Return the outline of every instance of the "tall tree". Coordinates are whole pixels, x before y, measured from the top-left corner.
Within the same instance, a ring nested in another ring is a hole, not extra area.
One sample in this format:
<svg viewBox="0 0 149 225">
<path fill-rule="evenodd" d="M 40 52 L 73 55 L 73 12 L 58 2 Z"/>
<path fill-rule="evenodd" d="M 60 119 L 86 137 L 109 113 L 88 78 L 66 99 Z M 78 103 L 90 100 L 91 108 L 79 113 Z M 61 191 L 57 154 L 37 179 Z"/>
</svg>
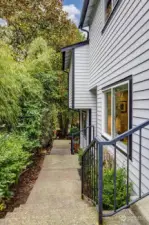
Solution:
<svg viewBox="0 0 149 225">
<path fill-rule="evenodd" d="M 36 37 L 41 36 L 48 41 L 48 45 L 52 46 L 57 52 L 62 47 L 79 41 L 83 38 L 81 34 L 74 23 L 67 18 L 67 13 L 63 11 L 62 4 L 59 0 L 38 0 L 34 1 L 30 0 L 22 0 L 24 1 L 18 0 L 19 1 L 13 0 L 3 0 L 0 4 L 0 18 L 3 18 L 7 20 L 8 24 L 11 28 L 13 35 L 11 38 L 13 47 L 19 52 L 25 53 L 26 48 Z"/>
</svg>

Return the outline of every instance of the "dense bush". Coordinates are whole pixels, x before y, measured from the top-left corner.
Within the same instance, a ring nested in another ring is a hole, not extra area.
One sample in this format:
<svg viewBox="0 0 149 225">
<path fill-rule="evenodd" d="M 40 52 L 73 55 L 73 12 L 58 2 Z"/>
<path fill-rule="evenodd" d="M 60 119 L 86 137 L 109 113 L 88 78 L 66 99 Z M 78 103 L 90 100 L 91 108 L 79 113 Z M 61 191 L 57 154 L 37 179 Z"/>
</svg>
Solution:
<svg viewBox="0 0 149 225">
<path fill-rule="evenodd" d="M 72 134 L 79 133 L 74 136 L 79 136 L 80 135 L 79 132 L 80 131 L 78 127 L 72 127 L 70 130 L 69 136 L 70 135 L 71 136 Z"/>
<path fill-rule="evenodd" d="M 22 170 L 26 168 L 30 162 L 30 158 L 31 154 L 35 154 L 37 149 L 51 145 L 53 140 L 53 132 L 57 126 L 57 106 L 59 98 L 58 81 L 59 79 L 58 72 L 52 70 L 56 69 L 56 60 L 59 61 L 59 55 L 55 51 L 48 47 L 43 39 L 39 38 L 32 43 L 29 49 L 28 56 L 25 61 L 19 62 L 15 61 L 13 57 L 13 52 L 10 47 L 0 41 L 0 127 L 7 133 L 3 136 L 1 131 L 0 144 L 0 200 L 11 196 L 10 185 L 16 182 Z"/>
<path fill-rule="evenodd" d="M 103 177 L 103 185 L 104 183 L 103 190 L 103 208 L 106 210 L 113 210 L 114 202 L 114 169 L 112 168 L 107 168 L 104 170 Z M 125 205 L 126 203 L 127 196 L 126 181 L 126 170 L 123 168 L 119 168 L 117 169 L 116 186 L 116 200 L 117 208 L 119 208 Z M 132 186 L 130 183 L 129 189 L 129 193 L 130 195 L 132 190 Z M 130 199 L 130 196 L 129 197 Z"/>
<path fill-rule="evenodd" d="M 0 201 L 4 198 L 8 198 L 14 193 L 11 193 L 10 189 L 10 185 L 14 184 L 18 179 L 21 172 L 26 168 L 29 163 L 30 165 L 30 159 L 31 154 L 24 150 L 24 145 L 26 144 L 27 140 L 22 136 L 16 134 L 13 134 L 9 135 L 1 135 L 0 138 Z"/>
<path fill-rule="evenodd" d="M 113 158 L 111 157 L 106 161 L 106 163 L 104 159 L 103 168 L 103 209 L 106 210 L 113 210 L 114 208 L 114 175 L 113 162 Z M 125 168 L 117 168 L 116 175 L 116 204 L 118 209 L 126 204 L 127 194 L 127 185 L 126 187 L 127 180 L 127 176 Z M 86 176 L 85 180 L 88 182 L 84 184 L 84 190 L 87 194 L 89 198 L 93 198 L 89 190 L 88 192 L 88 186 L 90 186 L 95 192 L 95 200 L 98 205 L 98 184 L 97 175 L 93 176 L 91 167 L 87 166 L 85 166 L 84 171 L 84 176 Z M 83 151 L 81 148 L 78 155 L 79 157 L 79 162 L 81 165 L 82 159 Z M 132 190 L 132 184 L 130 181 L 129 186 L 129 194 L 128 198 L 130 199 L 130 197 Z M 98 167 L 96 167 L 94 172 L 96 173 L 94 174 L 98 174 Z M 90 155 L 90 159 L 91 161 L 94 157 Z"/>
</svg>

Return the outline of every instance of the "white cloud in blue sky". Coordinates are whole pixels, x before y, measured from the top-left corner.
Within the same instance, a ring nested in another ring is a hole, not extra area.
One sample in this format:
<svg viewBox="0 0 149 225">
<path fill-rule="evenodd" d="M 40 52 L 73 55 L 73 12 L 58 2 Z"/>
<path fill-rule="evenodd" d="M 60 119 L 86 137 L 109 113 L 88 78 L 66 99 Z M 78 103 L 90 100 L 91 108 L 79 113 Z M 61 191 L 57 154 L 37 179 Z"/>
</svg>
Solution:
<svg viewBox="0 0 149 225">
<path fill-rule="evenodd" d="M 67 12 L 68 14 L 68 18 L 72 20 L 77 26 L 79 22 L 80 14 L 81 13 L 80 10 L 73 4 L 69 4 L 71 5 L 65 5 L 63 6 L 63 10 Z"/>
<path fill-rule="evenodd" d="M 6 20 L 4 20 L 0 18 L 0 26 L 7 26 L 7 24 Z"/>
</svg>

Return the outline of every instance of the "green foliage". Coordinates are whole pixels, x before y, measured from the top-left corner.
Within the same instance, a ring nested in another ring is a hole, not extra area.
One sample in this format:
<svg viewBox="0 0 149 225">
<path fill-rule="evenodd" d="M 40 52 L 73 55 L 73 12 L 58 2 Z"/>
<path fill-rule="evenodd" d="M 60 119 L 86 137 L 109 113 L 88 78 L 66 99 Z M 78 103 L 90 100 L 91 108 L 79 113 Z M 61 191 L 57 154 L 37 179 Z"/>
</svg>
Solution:
<svg viewBox="0 0 149 225">
<path fill-rule="evenodd" d="M 79 128 L 77 127 L 72 127 L 70 130 L 70 135 L 74 134 L 79 132 Z"/>
<path fill-rule="evenodd" d="M 82 148 L 81 147 L 78 151 L 78 156 L 79 164 L 82 165 L 82 157 L 84 152 Z"/>
<path fill-rule="evenodd" d="M 113 210 L 114 208 L 114 174 L 113 163 L 112 158 L 109 160 L 107 160 L 106 165 L 104 162 L 103 167 L 103 209 L 106 210 Z M 126 204 L 127 194 L 127 176 L 125 168 L 117 168 L 116 175 L 116 203 L 118 209 Z M 89 196 L 91 192 L 88 192 L 88 186 L 92 186 L 90 188 L 95 190 L 95 200 L 98 205 L 98 179 L 97 181 L 98 175 L 97 177 L 98 171 L 98 164 L 94 169 L 93 171 L 91 167 L 85 165 L 84 172 L 85 180 L 87 180 L 87 184 L 84 184 L 85 190 L 85 191 Z M 130 181 L 129 186 L 129 195 L 128 197 L 130 201 L 130 196 L 132 192 L 132 184 Z M 79 153 L 79 162 L 81 162 L 83 152 L 82 149 Z M 91 164 L 95 162 L 91 161 L 94 160 L 94 156 L 90 154 L 89 158 L 90 157 Z M 92 196 L 88 197 L 92 198 Z"/>
<path fill-rule="evenodd" d="M 11 197 L 10 186 L 17 181 L 21 172 L 30 162 L 29 158 L 31 153 L 34 153 L 39 147 L 46 147 L 52 144 L 53 138 L 53 132 L 57 126 L 57 105 L 59 102 L 59 80 L 58 73 L 54 69 L 56 68 L 56 60 L 60 59 L 58 54 L 50 48 L 48 48 L 46 42 L 40 38 L 32 43 L 27 58 L 24 62 L 16 62 L 13 57 L 13 52 L 7 45 L 1 42 L 0 55 L 0 85 L 1 89 L 0 102 L 0 124 L 1 126 L 5 125 L 5 130 L 9 135 L 7 138 L 1 137 L 0 146 L 0 199 Z M 58 61 L 60 65 L 60 61 Z"/>
<path fill-rule="evenodd" d="M 9 0 L 4 0 L 1 2 L 0 13 L 0 18 L 4 18 L 8 21 L 8 26 L 7 30 L 9 29 L 12 34 L 8 34 L 8 32 L 4 33 L 4 36 L 8 35 L 11 41 L 11 43 L 16 53 L 18 58 L 26 57 L 28 47 L 33 40 L 40 36 L 44 38 L 48 42 L 48 46 L 52 46 L 56 51 L 59 51 L 61 47 L 75 43 L 83 40 L 84 38 L 80 31 L 78 30 L 76 26 L 72 21 L 68 19 L 67 13 L 64 12 L 62 4 L 60 1 L 52 0 L 42 0 L 36 1 L 26 0 L 22 1 L 18 0 L 16 5 L 16 0 L 7 1 Z"/>
<path fill-rule="evenodd" d="M 12 134 L 10 135 L 1 135 L 0 138 L 0 199 L 4 198 L 8 198 L 14 193 L 10 192 L 10 185 L 14 184 L 18 179 L 20 174 L 27 166 L 30 162 L 29 158 L 31 156 L 28 152 L 23 149 L 27 141 L 24 137 L 16 134 Z"/>
<path fill-rule="evenodd" d="M 113 210 L 114 198 L 114 169 L 111 169 L 107 168 L 104 170 L 103 183 L 104 181 L 103 194 L 103 208 L 106 210 Z M 117 195 L 116 196 L 116 200 L 117 208 L 119 208 L 125 205 L 126 203 L 127 194 L 126 183 L 126 172 L 124 168 L 119 168 L 118 170 L 117 168 L 116 186 L 116 191 Z M 131 182 L 129 188 L 129 193 L 131 193 L 132 189 L 132 187 Z M 130 196 L 129 197 L 130 199 Z"/>
<path fill-rule="evenodd" d="M 54 135 L 53 131 L 56 130 L 57 124 L 57 118 L 58 112 L 56 107 L 53 103 L 49 108 L 45 108 L 42 115 L 43 116 L 42 119 L 42 127 L 41 142 L 42 146 L 46 147 L 47 146 L 51 146 L 53 141 Z"/>
<path fill-rule="evenodd" d="M 18 104 L 20 93 L 20 86 L 18 82 L 18 74 L 16 71 L 16 64 L 12 56 L 12 52 L 11 50 L 7 45 L 0 41 L 0 124 L 5 123 L 9 124 L 16 123 L 17 116 L 18 116 L 20 112 L 20 108 Z"/>
<path fill-rule="evenodd" d="M 5 131 L 9 136 L 0 142 L 0 208 L 3 208 L 3 204 L 2 199 L 11 196 L 10 187 L 18 178 L 20 173 L 30 162 L 29 158 L 31 153 L 35 153 L 38 148 L 42 147 L 46 147 L 52 144 L 53 138 L 53 132 L 56 128 L 59 121 L 60 127 L 64 127 L 64 133 L 67 134 L 69 121 L 74 118 L 74 114 L 68 111 L 67 107 L 68 89 L 67 75 L 61 71 L 62 63 L 61 53 L 59 51 L 61 47 L 83 40 L 83 37 L 75 25 L 71 21 L 67 19 L 67 15 L 62 9 L 62 4 L 55 0 L 34 2 L 26 0 L 22 1 L 18 1 L 16 6 L 15 1 L 8 1 L 4 0 L 1 6 L 0 13 L 0 18 L 5 18 L 9 25 L 5 27 L 0 27 L 0 39 L 5 42 L 0 41 L 0 127 L 5 127 Z"/>
</svg>

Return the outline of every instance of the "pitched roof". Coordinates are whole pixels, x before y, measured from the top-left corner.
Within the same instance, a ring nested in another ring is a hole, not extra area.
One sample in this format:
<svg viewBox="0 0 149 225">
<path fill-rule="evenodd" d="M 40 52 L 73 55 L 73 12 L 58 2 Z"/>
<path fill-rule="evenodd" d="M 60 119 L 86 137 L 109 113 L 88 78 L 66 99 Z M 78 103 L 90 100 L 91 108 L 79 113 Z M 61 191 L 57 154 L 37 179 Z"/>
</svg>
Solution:
<svg viewBox="0 0 149 225">
<path fill-rule="evenodd" d="M 84 40 L 86 41 L 76 43 L 72 45 L 67 46 L 61 49 L 61 52 L 64 52 L 69 51 L 75 48 L 83 46 L 87 44 L 89 44 L 89 40 Z"/>
<path fill-rule="evenodd" d="M 63 68 L 61 69 L 65 70 L 69 68 L 71 57 L 72 50 L 76 48 L 81 47 L 87 44 L 89 44 L 89 40 L 84 40 L 86 41 L 81 42 L 71 45 L 65 47 L 61 49 L 61 51 L 63 54 Z"/>
</svg>

